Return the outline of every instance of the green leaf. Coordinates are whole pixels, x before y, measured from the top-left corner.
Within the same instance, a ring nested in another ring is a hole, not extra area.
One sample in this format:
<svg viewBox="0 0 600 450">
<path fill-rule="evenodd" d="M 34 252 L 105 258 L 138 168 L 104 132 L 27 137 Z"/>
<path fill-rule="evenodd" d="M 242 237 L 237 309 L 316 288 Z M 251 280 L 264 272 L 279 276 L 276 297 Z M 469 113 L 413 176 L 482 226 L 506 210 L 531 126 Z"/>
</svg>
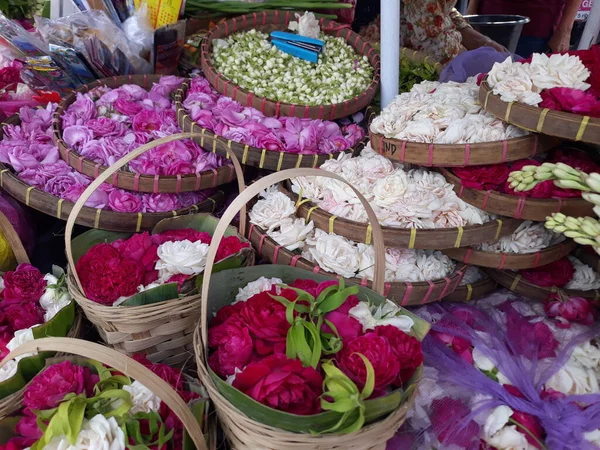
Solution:
<svg viewBox="0 0 600 450">
<path fill-rule="evenodd" d="M 205 427 L 204 420 L 207 408 L 207 399 L 200 399 L 191 404 L 192 413 L 204 431 Z M 184 427 L 184 439 L 183 446 L 182 450 L 197 450 L 190 437 L 186 429 Z"/>
<path fill-rule="evenodd" d="M 365 365 L 366 371 L 366 380 L 365 385 L 361 394 L 361 398 L 365 399 L 369 398 L 372 394 L 374 390 L 375 384 L 375 374 L 374 369 L 371 363 L 368 358 L 364 355 L 360 353 L 356 353 L 362 360 Z"/>
<path fill-rule="evenodd" d="M 134 295 L 123 302 L 120 306 L 142 306 L 178 298 L 179 296 L 178 287 L 178 283 L 167 283 Z"/>
<path fill-rule="evenodd" d="M 309 360 L 309 365 L 316 369 L 320 361 L 322 353 L 322 345 L 319 331 L 315 325 L 311 322 L 306 321 L 302 323 L 306 329 L 311 337 L 312 351 L 311 356 Z"/>
<path fill-rule="evenodd" d="M 333 311 L 340 307 L 346 300 L 349 296 L 358 294 L 359 291 L 358 286 L 351 286 L 347 288 L 342 290 L 341 290 L 322 301 L 318 306 L 319 312 L 325 313 Z"/>
<path fill-rule="evenodd" d="M 296 300 L 301 301 L 305 300 L 309 302 L 310 304 L 314 304 L 315 303 L 315 299 L 312 295 L 305 291 L 301 289 L 297 288 L 287 285 L 277 285 L 280 287 L 285 289 L 289 289 L 295 291 L 298 295 Z"/>
<path fill-rule="evenodd" d="M 339 285 L 333 285 L 324 289 L 319 295 L 316 300 L 316 303 L 318 307 L 325 299 L 326 299 L 329 294 L 333 292 L 337 292 L 339 289 Z"/>
<path fill-rule="evenodd" d="M 294 348 L 296 349 L 296 357 L 301 361 L 303 365 L 308 366 L 310 365 L 312 356 L 312 350 L 307 341 L 305 331 L 304 320 L 298 320 L 292 327 L 292 336 Z"/>
<path fill-rule="evenodd" d="M 296 301 L 292 301 L 294 302 L 289 302 L 286 308 L 286 318 L 289 324 L 292 325 L 294 324 L 294 314 L 296 303 Z"/>
</svg>

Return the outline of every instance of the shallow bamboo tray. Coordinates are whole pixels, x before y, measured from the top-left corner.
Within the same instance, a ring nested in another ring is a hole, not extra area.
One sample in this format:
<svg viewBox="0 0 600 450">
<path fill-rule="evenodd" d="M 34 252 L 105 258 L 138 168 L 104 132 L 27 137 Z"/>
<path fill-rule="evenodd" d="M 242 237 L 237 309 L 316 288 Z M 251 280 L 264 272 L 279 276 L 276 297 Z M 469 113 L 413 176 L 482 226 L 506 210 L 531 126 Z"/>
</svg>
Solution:
<svg viewBox="0 0 600 450">
<path fill-rule="evenodd" d="M 215 70 L 211 60 L 212 44 L 215 39 L 223 39 L 235 33 L 252 29 L 268 32 L 277 30 L 287 31 L 289 22 L 296 20 L 293 11 L 264 11 L 233 18 L 222 23 L 213 28 L 204 38 L 201 45 L 201 65 L 204 75 L 216 91 L 247 106 L 251 106 L 268 116 L 277 116 L 281 115 L 301 118 L 324 119 L 331 120 L 351 115 L 369 105 L 377 93 L 380 80 L 380 59 L 376 50 L 360 36 L 347 27 L 327 19 L 320 19 L 321 30 L 328 35 L 344 38 L 348 44 L 352 46 L 359 55 L 366 55 L 374 71 L 373 79 L 369 87 L 362 94 L 340 104 L 313 106 L 288 104 L 259 97 L 226 79 Z"/>
<path fill-rule="evenodd" d="M 465 188 L 462 184 L 461 179 L 449 170 L 439 169 L 449 183 L 453 184 L 458 197 L 466 202 L 487 212 L 518 219 L 537 221 L 543 221 L 553 213 L 560 212 L 566 215 L 577 217 L 593 215 L 593 204 L 581 198 L 553 198 L 545 199 L 524 197 L 496 192 L 491 190 L 481 190 Z"/>
<path fill-rule="evenodd" d="M 466 269 L 466 265 L 459 265 L 456 270 L 446 278 L 424 282 L 385 282 L 384 296 L 402 306 L 420 305 L 442 300 L 454 292 L 459 285 Z M 304 258 L 300 254 L 287 250 L 266 234 L 265 230 L 252 224 L 249 229 L 248 238 L 259 254 L 274 264 L 289 265 L 325 275 L 339 277 L 339 275 L 323 270 L 317 265 Z M 366 279 L 352 278 L 348 281 L 372 288 L 372 282 Z"/>
<path fill-rule="evenodd" d="M 482 225 L 474 225 L 456 228 L 438 229 L 407 229 L 382 226 L 385 247 L 396 248 L 423 249 L 439 250 L 471 246 L 473 245 L 498 239 L 503 236 L 512 234 L 522 222 L 511 217 L 488 222 Z M 358 243 L 371 244 L 372 228 L 370 224 L 353 221 L 335 216 L 309 201 L 305 201 L 298 205 L 297 212 L 298 217 L 305 218 L 307 222 L 312 220 L 316 227 L 330 233 L 338 234 Z M 280 190 L 298 204 L 298 195 L 294 193 L 286 186 L 280 185 Z"/>
<path fill-rule="evenodd" d="M 458 286 L 455 291 L 448 295 L 444 300 L 448 302 L 468 302 L 482 297 L 494 291 L 499 286 L 492 278 L 487 278 L 475 283 Z"/>
<path fill-rule="evenodd" d="M 580 141 L 595 144 L 600 144 L 600 118 L 595 118 L 528 105 L 516 102 L 505 103 L 499 96 L 494 94 L 486 79 L 480 85 L 479 100 L 487 112 L 511 124 L 529 131 L 540 133 L 574 141 Z"/>
<path fill-rule="evenodd" d="M 196 174 L 168 175 L 150 175 L 138 174 L 124 170 L 119 170 L 107 183 L 129 191 L 152 193 L 175 193 L 196 191 L 213 187 L 233 181 L 235 174 L 232 165 L 226 165 L 216 169 L 204 171 Z M 104 172 L 108 167 L 87 158 L 70 148 L 62 138 L 62 121 L 61 117 L 72 103 L 76 100 L 76 93 L 86 93 L 99 86 L 107 86 L 111 88 L 116 88 L 125 84 L 134 84 L 147 89 L 160 80 L 161 76 L 157 75 L 128 75 L 101 79 L 81 87 L 63 99 L 55 111 L 53 119 L 53 139 L 59 150 L 61 158 L 77 171 L 94 179 Z"/>
<path fill-rule="evenodd" d="M 464 263 L 476 266 L 502 270 L 502 269 L 515 270 L 534 268 L 548 264 L 560 259 L 569 254 L 575 249 L 576 245 L 574 241 L 568 239 L 565 241 L 546 248 L 538 252 L 525 254 L 507 253 L 499 253 L 487 251 L 483 251 L 470 248 L 449 249 L 441 251 L 451 258 Z"/>
<path fill-rule="evenodd" d="M 197 140 L 200 146 L 221 156 L 227 157 L 227 153 L 215 145 L 218 139 L 222 140 L 234 153 L 243 165 L 248 165 L 272 171 L 277 171 L 294 168 L 305 167 L 318 167 L 326 161 L 337 157 L 342 153 L 358 154 L 364 147 L 368 141 L 366 137 L 354 146 L 342 152 L 337 152 L 329 154 L 301 154 L 263 149 L 239 143 L 222 137 L 209 130 L 202 127 L 192 120 L 183 106 L 183 101 L 187 96 L 189 85 L 186 80 L 176 94 L 175 101 L 179 126 L 185 132 L 199 133 L 202 137 Z"/>
<path fill-rule="evenodd" d="M 555 139 L 535 134 L 502 141 L 495 141 L 482 143 L 464 144 L 445 144 L 423 143 L 414 142 L 385 137 L 370 130 L 370 125 L 376 114 L 372 109 L 368 114 L 369 132 L 372 148 L 383 156 L 395 161 L 429 167 L 461 167 L 503 163 L 528 158 L 548 150 L 558 143 Z"/>
</svg>

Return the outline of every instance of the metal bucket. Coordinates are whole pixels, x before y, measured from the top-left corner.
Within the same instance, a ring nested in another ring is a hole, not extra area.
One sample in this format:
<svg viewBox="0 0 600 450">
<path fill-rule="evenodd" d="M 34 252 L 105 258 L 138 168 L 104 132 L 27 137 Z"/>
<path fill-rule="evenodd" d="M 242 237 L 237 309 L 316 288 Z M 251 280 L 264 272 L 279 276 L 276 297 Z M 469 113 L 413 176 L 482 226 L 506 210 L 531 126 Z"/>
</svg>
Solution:
<svg viewBox="0 0 600 450">
<path fill-rule="evenodd" d="M 526 24 L 530 21 L 529 17 L 517 15 L 466 15 L 465 18 L 474 29 L 479 32 L 507 48 L 511 53 L 515 52 L 523 27 Z"/>
</svg>

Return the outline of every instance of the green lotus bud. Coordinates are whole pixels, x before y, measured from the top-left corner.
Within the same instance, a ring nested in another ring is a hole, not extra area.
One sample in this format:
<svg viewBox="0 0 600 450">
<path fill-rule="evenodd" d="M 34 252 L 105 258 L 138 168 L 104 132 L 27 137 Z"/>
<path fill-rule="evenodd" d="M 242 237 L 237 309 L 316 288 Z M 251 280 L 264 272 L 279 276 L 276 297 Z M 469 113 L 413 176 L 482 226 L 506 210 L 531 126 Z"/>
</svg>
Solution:
<svg viewBox="0 0 600 450">
<path fill-rule="evenodd" d="M 586 193 L 582 193 L 582 198 L 583 198 L 587 201 L 592 203 L 596 205 L 600 205 L 600 194 L 593 193 L 589 192 L 584 192 Z"/>
<path fill-rule="evenodd" d="M 562 188 L 567 189 L 574 189 L 584 191 L 589 191 L 590 189 L 585 185 L 578 181 L 569 180 L 561 179 L 563 178 L 560 179 L 555 181 L 555 185 Z"/>
<path fill-rule="evenodd" d="M 592 173 L 584 177 L 584 181 L 588 187 L 590 187 L 593 191 L 598 192 L 600 193 L 600 174 L 596 173 Z"/>
<path fill-rule="evenodd" d="M 559 162 L 555 164 L 555 167 L 554 172 L 558 171 L 557 170 L 571 175 L 571 176 L 580 178 L 582 174 L 580 171 L 568 165 Z"/>
<path fill-rule="evenodd" d="M 554 175 L 560 180 L 569 180 L 577 182 L 581 182 L 581 177 L 578 175 L 574 175 L 570 173 L 563 170 L 556 168 L 553 172 Z"/>
<path fill-rule="evenodd" d="M 579 244 L 582 245 L 588 245 L 597 246 L 598 244 L 596 241 L 588 238 L 574 238 L 574 241 Z"/>
<path fill-rule="evenodd" d="M 563 234 L 568 237 L 571 238 L 589 238 L 591 237 L 582 232 L 577 231 L 573 230 L 568 230 L 563 233 Z"/>
<path fill-rule="evenodd" d="M 550 217 L 558 223 L 563 224 L 567 217 L 565 214 L 561 213 L 553 213 Z"/>
<path fill-rule="evenodd" d="M 540 166 L 538 166 L 536 171 L 539 173 L 546 172 L 552 172 L 556 167 L 556 165 L 555 164 L 546 162 L 547 163 L 544 163 Z"/>
<path fill-rule="evenodd" d="M 526 165 L 521 168 L 521 171 L 524 172 L 533 173 L 537 171 L 538 167 L 539 166 L 531 165 Z"/>
</svg>

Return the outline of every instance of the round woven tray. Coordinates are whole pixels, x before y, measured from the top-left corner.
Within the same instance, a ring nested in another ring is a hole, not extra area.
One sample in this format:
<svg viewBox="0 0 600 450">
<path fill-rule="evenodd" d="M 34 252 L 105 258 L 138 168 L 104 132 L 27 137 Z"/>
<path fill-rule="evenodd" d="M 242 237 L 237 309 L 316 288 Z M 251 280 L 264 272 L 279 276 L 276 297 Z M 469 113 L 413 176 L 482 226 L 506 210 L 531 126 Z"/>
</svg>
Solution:
<svg viewBox="0 0 600 450">
<path fill-rule="evenodd" d="M 367 142 L 366 138 L 359 142 L 355 146 L 344 151 L 328 154 L 306 154 L 290 153 L 282 151 L 273 151 L 250 146 L 232 141 L 217 135 L 211 131 L 200 126 L 190 118 L 182 103 L 186 97 L 189 89 L 189 82 L 185 82 L 174 97 L 179 125 L 184 132 L 200 133 L 201 137 L 197 142 L 203 147 L 221 156 L 227 156 L 215 143 L 219 139 L 226 143 L 243 165 L 248 165 L 272 171 L 277 171 L 301 167 L 318 167 L 329 159 L 337 158 L 340 153 L 347 153 L 356 154 L 362 150 Z"/>
<path fill-rule="evenodd" d="M 552 148 L 557 143 L 555 139 L 535 134 L 502 141 L 495 141 L 482 143 L 464 144 L 433 144 L 404 141 L 391 138 L 387 138 L 382 135 L 372 132 L 369 126 L 369 135 L 373 149 L 385 157 L 399 162 L 414 164 L 427 167 L 461 167 L 503 163 L 528 158 Z M 370 124 L 377 114 L 371 108 L 368 112 L 368 123 Z"/>
<path fill-rule="evenodd" d="M 231 165 L 227 165 L 214 169 L 194 174 L 172 175 L 148 175 L 132 173 L 126 170 L 119 170 L 107 182 L 122 189 L 138 192 L 157 193 L 175 193 L 195 191 L 214 187 L 230 182 L 234 177 L 235 173 Z M 76 99 L 76 93 L 85 93 L 99 86 L 106 86 L 112 88 L 116 88 L 125 84 L 134 84 L 149 89 L 154 82 L 158 82 L 162 76 L 156 75 L 129 75 L 102 79 L 83 86 L 64 98 L 55 111 L 53 119 L 53 140 L 58 147 L 62 159 L 77 171 L 95 179 L 108 168 L 81 155 L 69 147 L 62 138 L 62 121 L 61 117 L 68 108 Z"/>
<path fill-rule="evenodd" d="M 382 226 L 385 247 L 398 248 L 421 249 L 429 249 L 436 250 L 466 247 L 485 242 L 496 240 L 503 236 L 512 234 L 522 222 L 516 219 L 506 218 L 492 221 L 482 225 L 475 225 L 457 228 L 437 229 L 405 229 Z M 343 236 L 355 242 L 370 244 L 372 240 L 372 228 L 370 224 L 353 221 L 335 216 L 317 206 L 311 202 L 307 201 L 301 203 L 297 208 L 297 216 L 305 218 L 307 222 L 312 220 L 317 228 Z M 298 196 L 289 189 L 280 184 L 280 190 L 290 197 L 298 205 Z"/>
<path fill-rule="evenodd" d="M 566 241 L 546 248 L 538 252 L 525 254 L 507 253 L 499 253 L 487 251 L 483 251 L 470 248 L 463 248 L 443 250 L 443 253 L 451 258 L 471 265 L 496 269 L 516 270 L 534 268 L 551 263 L 569 254 L 575 249 L 576 245 L 574 241 L 567 239 Z"/>
<path fill-rule="evenodd" d="M 484 78 L 480 86 L 479 101 L 487 112 L 515 126 L 534 132 L 541 133 L 559 138 L 596 144 L 600 144 L 600 118 L 595 118 L 528 105 L 516 102 L 505 103 L 499 96 L 494 94 L 492 89 Z"/>
<path fill-rule="evenodd" d="M 402 306 L 420 305 L 442 300 L 454 292 L 460 283 L 466 269 L 466 265 L 460 265 L 452 274 L 445 278 L 426 282 L 397 282 L 385 283 L 384 295 L 389 299 Z M 252 224 L 249 229 L 248 238 L 259 254 L 274 264 L 288 265 L 330 276 L 338 276 L 322 269 L 318 266 L 297 254 L 277 244 L 277 242 L 267 235 L 263 229 Z M 366 279 L 351 278 L 349 281 L 372 288 L 372 282 Z"/>
<path fill-rule="evenodd" d="M 580 217 L 593 215 L 593 204 L 581 198 L 553 198 L 545 199 L 524 197 L 496 192 L 491 190 L 466 189 L 462 184 L 461 179 L 449 170 L 439 169 L 449 183 L 453 184 L 458 197 L 470 204 L 488 212 L 504 216 L 535 221 L 543 221 L 553 213 L 561 212 L 569 216 Z"/>
<path fill-rule="evenodd" d="M 494 291 L 499 286 L 492 278 L 487 278 L 475 283 L 458 286 L 455 291 L 448 295 L 445 299 L 445 301 L 452 302 L 468 302 L 484 296 Z"/>
<path fill-rule="evenodd" d="M 554 287 L 542 287 L 531 283 L 523 278 L 518 273 L 504 270 L 486 269 L 486 273 L 497 282 L 504 287 L 527 298 L 536 300 L 545 301 L 552 295 L 561 291 L 570 296 L 577 296 L 592 300 L 597 304 L 600 300 L 600 290 L 583 291 L 579 290 L 565 289 Z"/>
<path fill-rule="evenodd" d="M 205 37 L 201 45 L 201 65 L 204 75 L 210 83 L 218 92 L 239 102 L 244 105 L 253 107 L 269 116 L 289 116 L 301 118 L 324 119 L 331 120 L 348 116 L 364 108 L 371 103 L 379 87 L 380 75 L 380 60 L 377 51 L 366 41 L 348 27 L 327 19 L 320 19 L 321 30 L 328 35 L 344 38 L 348 44 L 352 46 L 359 55 L 366 55 L 375 72 L 371 84 L 362 94 L 339 104 L 314 106 L 298 105 L 279 102 L 256 96 L 225 78 L 216 71 L 211 60 L 212 44 L 215 39 L 223 39 L 237 32 L 254 29 L 266 32 L 271 32 L 276 30 L 287 31 L 289 22 L 296 20 L 293 12 L 287 11 L 265 11 L 257 13 L 248 14 L 225 21 L 212 29 Z"/>
<path fill-rule="evenodd" d="M 224 202 L 225 194 L 221 190 L 217 192 L 198 204 L 190 207 L 172 211 L 157 213 L 125 213 L 110 211 L 88 207 L 84 207 L 77 218 L 77 224 L 92 228 L 97 228 L 112 231 L 121 231 L 128 232 L 144 230 L 153 228 L 161 220 L 169 217 L 200 212 L 212 212 Z M 73 207 L 74 203 L 59 198 L 27 184 L 16 176 L 11 169 L 0 163 L 0 187 L 18 201 L 38 211 L 63 220 L 67 219 Z M 16 114 L 7 119 L 4 123 L 15 124 L 20 123 L 20 119 Z"/>
</svg>

